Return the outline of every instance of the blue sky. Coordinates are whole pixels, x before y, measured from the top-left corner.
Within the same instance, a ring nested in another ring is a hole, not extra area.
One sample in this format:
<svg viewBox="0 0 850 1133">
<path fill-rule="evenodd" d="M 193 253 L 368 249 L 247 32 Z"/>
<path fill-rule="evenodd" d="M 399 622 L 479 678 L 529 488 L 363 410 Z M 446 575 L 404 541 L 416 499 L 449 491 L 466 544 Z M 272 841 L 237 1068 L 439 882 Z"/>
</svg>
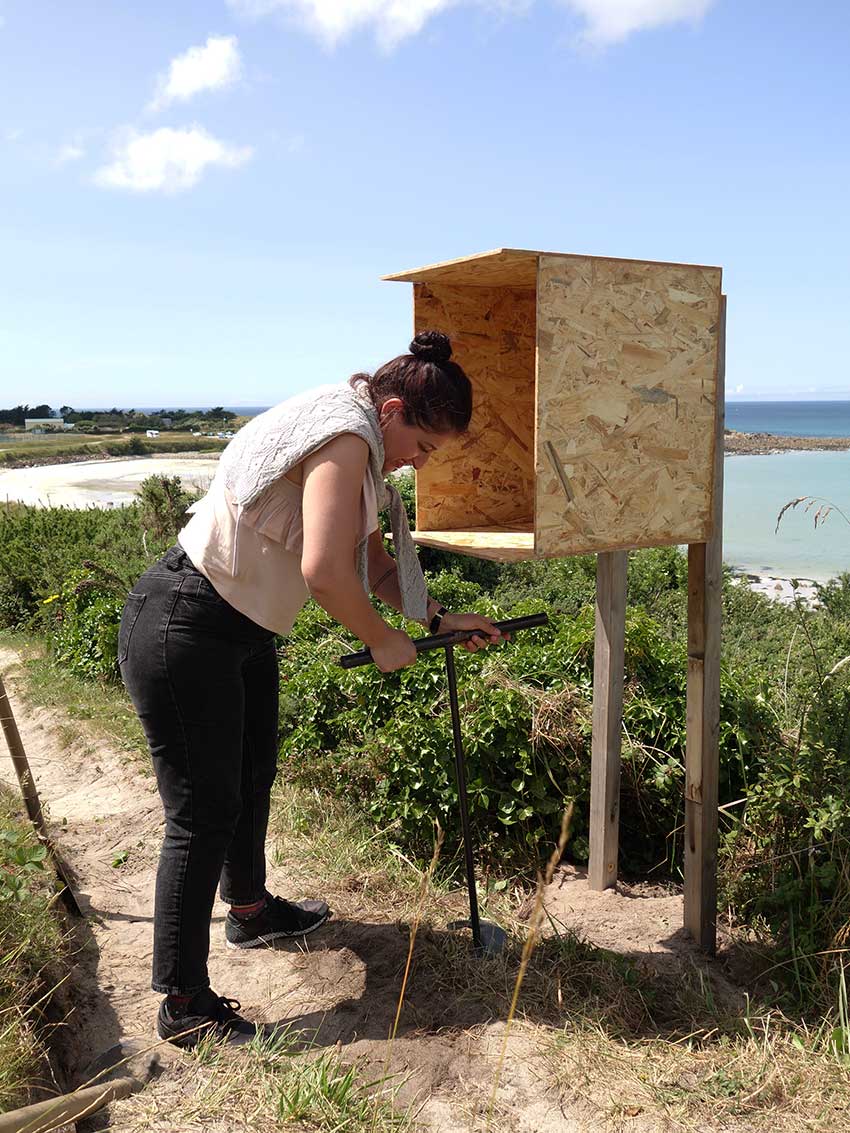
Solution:
<svg viewBox="0 0 850 1133">
<path fill-rule="evenodd" d="M 843 348 L 850 304 L 850 228 L 847 222 L 850 10 L 844 3 L 720 0 L 195 0 L 106 3 L 101 0 L 0 0 L 0 402 L 90 405 L 269 404 L 307 386 L 373 367 L 406 347 L 411 325 L 410 285 L 378 282 L 381 274 L 500 246 L 723 265 L 729 298 L 728 391 L 742 398 L 850 397 L 850 368 Z"/>
</svg>

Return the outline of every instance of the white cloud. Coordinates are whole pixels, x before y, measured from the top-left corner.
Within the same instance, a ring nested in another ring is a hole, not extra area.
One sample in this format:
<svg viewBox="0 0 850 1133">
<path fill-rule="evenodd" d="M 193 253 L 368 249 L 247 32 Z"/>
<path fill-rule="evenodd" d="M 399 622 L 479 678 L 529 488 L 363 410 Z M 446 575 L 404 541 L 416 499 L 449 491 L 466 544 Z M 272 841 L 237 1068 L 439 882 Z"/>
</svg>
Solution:
<svg viewBox="0 0 850 1133">
<path fill-rule="evenodd" d="M 381 46 L 391 49 L 404 39 L 419 33 L 430 18 L 447 9 L 471 2 L 483 7 L 502 11 L 528 5 L 522 0 L 228 0 L 228 5 L 239 13 L 252 17 L 262 17 L 278 12 L 294 14 L 327 44 L 333 45 L 355 31 L 372 25 Z"/>
<path fill-rule="evenodd" d="M 76 143 L 72 142 L 64 145 L 59 149 L 56 159 L 57 164 L 61 165 L 84 158 L 86 151 L 82 146 Z"/>
<path fill-rule="evenodd" d="M 130 129 L 114 149 L 111 163 L 98 170 L 94 177 L 95 183 L 103 187 L 119 188 L 139 192 L 157 192 L 174 193 L 188 189 L 197 184 L 207 168 L 212 166 L 237 167 L 251 159 L 252 148 L 231 146 L 213 136 L 199 125 L 183 129 L 161 128 L 145 134 Z"/>
<path fill-rule="evenodd" d="M 430 18 L 445 10 L 462 5 L 473 6 L 500 13 L 527 9 L 535 0 L 228 0 L 229 6 L 241 14 L 258 18 L 280 12 L 293 14 L 329 45 L 333 45 L 358 29 L 371 26 L 383 47 L 392 48 L 402 40 L 419 32 Z M 569 9 L 582 19 L 583 27 L 580 38 L 586 43 L 603 46 L 623 40 L 634 32 L 667 24 L 700 19 L 715 0 L 556 0 L 560 5 Z"/>
<path fill-rule="evenodd" d="M 736 395 L 743 393 L 745 388 L 743 384 L 736 385 L 735 392 Z"/>
<path fill-rule="evenodd" d="M 156 94 L 148 109 L 159 110 L 175 101 L 185 101 L 204 90 L 223 88 L 236 82 L 241 74 L 241 60 L 236 36 L 209 36 L 204 46 L 192 46 L 184 53 L 171 60 L 167 75 L 160 77 Z"/>
<path fill-rule="evenodd" d="M 559 0 L 582 17 L 586 23 L 581 36 L 584 41 L 597 46 L 605 46 L 625 39 L 634 32 L 685 21 L 697 22 L 705 13 L 715 0 Z"/>
</svg>

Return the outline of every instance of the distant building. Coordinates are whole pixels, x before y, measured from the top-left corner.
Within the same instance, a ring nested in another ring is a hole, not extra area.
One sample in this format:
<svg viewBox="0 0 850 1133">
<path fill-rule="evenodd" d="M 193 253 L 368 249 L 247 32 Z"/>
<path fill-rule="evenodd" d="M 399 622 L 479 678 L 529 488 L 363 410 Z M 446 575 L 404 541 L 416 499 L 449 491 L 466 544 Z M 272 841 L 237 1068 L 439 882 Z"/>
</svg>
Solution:
<svg viewBox="0 0 850 1133">
<path fill-rule="evenodd" d="M 50 418 L 26 418 L 24 423 L 25 431 L 37 433 L 41 433 L 53 431 L 60 431 L 73 428 L 73 423 L 66 424 L 63 418 L 59 417 L 52 417 Z"/>
</svg>

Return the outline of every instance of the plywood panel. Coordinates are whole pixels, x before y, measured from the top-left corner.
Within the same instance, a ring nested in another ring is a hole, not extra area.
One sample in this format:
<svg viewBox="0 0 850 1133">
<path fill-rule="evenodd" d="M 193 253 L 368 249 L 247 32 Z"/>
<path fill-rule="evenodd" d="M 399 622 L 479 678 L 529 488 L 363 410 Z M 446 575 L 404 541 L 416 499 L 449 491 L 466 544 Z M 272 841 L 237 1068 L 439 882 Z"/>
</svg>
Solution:
<svg viewBox="0 0 850 1133">
<path fill-rule="evenodd" d="M 473 416 L 468 434 L 433 455 L 417 476 L 417 526 L 421 532 L 528 524 L 532 521 L 534 490 L 534 384 L 536 328 L 534 291 L 509 288 L 464 287 L 447 284 L 415 284 L 414 291 L 416 332 L 433 327 L 451 336 L 455 360 L 464 367 L 473 385 Z"/>
<path fill-rule="evenodd" d="M 522 288 L 536 288 L 537 252 L 517 249 L 497 249 L 488 252 L 422 267 L 405 272 L 384 276 L 384 280 L 410 282 L 451 283 L 469 286 L 502 286 Z"/>
<path fill-rule="evenodd" d="M 465 554 L 480 558 L 503 562 L 521 561 L 534 558 L 534 536 L 532 530 L 524 531 L 499 528 L 463 531 L 413 531 L 413 538 L 419 544 L 454 553 Z"/>
<path fill-rule="evenodd" d="M 541 255 L 539 268 L 536 481 L 536 552 L 541 555 L 561 555 L 707 540 L 711 533 L 717 348 L 721 273 L 719 268 L 576 257 Z"/>
</svg>

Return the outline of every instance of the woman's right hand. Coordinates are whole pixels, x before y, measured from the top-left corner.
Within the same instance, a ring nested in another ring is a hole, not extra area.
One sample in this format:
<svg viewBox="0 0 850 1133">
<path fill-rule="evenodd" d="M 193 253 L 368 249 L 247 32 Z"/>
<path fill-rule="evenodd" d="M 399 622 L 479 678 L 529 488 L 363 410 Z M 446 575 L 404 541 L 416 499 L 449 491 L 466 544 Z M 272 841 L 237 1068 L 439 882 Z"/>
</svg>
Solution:
<svg viewBox="0 0 850 1133">
<path fill-rule="evenodd" d="M 415 663 L 417 656 L 416 649 L 410 636 L 406 632 L 387 626 L 387 631 L 378 643 L 370 646 L 371 653 L 376 666 L 383 672 L 392 672 Z"/>
</svg>

